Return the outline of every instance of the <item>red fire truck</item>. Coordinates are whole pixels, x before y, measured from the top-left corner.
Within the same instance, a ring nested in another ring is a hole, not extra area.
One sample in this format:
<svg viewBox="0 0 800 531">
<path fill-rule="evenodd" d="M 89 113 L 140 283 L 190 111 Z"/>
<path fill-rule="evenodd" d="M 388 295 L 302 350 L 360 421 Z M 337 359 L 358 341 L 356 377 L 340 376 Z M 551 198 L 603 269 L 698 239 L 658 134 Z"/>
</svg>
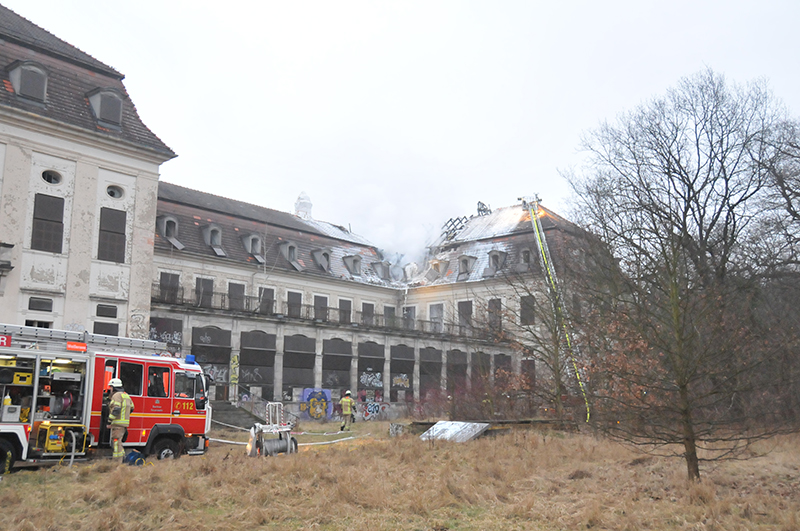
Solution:
<svg viewBox="0 0 800 531">
<path fill-rule="evenodd" d="M 15 464 L 42 464 L 67 460 L 86 459 L 95 455 L 109 455 L 110 431 L 107 427 L 107 408 L 108 384 L 111 378 L 120 378 L 134 405 L 124 446 L 161 459 L 180 456 L 183 452 L 193 456 L 207 451 L 212 409 L 207 398 L 207 383 L 201 367 L 192 360 L 171 357 L 164 343 L 76 332 L 0 324 L 0 393 L 3 403 L 0 419 L 0 473 L 6 472 Z"/>
</svg>

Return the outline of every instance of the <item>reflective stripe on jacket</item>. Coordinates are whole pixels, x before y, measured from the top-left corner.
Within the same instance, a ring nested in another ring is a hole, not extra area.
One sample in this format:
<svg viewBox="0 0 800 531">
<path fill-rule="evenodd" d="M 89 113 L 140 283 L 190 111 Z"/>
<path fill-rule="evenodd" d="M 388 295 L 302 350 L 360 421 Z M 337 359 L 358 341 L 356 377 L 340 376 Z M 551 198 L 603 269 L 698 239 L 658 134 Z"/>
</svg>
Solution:
<svg viewBox="0 0 800 531">
<path fill-rule="evenodd" d="M 121 392 L 116 392 L 111 398 L 109 405 L 109 416 L 108 416 L 111 426 L 129 427 L 130 415 L 134 408 L 133 402 L 129 395 L 123 391 Z"/>
<path fill-rule="evenodd" d="M 352 409 L 355 405 L 355 401 L 350 397 L 346 396 L 339 401 L 342 407 L 342 411 L 343 415 L 348 415 L 352 413 Z"/>
</svg>

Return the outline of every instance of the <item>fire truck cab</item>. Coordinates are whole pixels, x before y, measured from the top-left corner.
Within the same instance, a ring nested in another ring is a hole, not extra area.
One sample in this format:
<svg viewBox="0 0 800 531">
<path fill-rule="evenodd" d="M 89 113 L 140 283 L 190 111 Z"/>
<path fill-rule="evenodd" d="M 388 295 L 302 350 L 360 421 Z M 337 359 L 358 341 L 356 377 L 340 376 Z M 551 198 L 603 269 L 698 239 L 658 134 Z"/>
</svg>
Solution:
<svg viewBox="0 0 800 531">
<path fill-rule="evenodd" d="M 0 324 L 0 391 L 3 401 L 0 430 L 0 473 L 8 471 L 15 463 L 42 464 L 64 460 L 86 459 L 99 454 L 109 454 L 101 449 L 110 447 L 108 423 L 108 382 L 113 378 L 120 378 L 134 405 L 123 446 L 160 459 L 206 453 L 212 408 L 208 402 L 206 378 L 200 366 L 192 361 L 171 357 L 164 343 L 75 332 Z"/>
</svg>

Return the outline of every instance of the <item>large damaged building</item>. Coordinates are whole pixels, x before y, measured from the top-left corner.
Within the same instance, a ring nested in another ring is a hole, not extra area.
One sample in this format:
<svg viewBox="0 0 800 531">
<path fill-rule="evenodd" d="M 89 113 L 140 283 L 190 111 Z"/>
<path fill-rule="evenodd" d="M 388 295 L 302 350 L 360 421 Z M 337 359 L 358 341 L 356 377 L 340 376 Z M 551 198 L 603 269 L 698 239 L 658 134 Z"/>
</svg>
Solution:
<svg viewBox="0 0 800 531">
<path fill-rule="evenodd" d="M 476 215 L 449 220 L 423 264 L 391 264 L 374 244 L 340 226 L 313 219 L 309 200 L 301 196 L 294 213 L 282 212 L 158 181 L 159 165 L 176 155 L 142 123 L 122 83 L 124 75 L 0 6 L 0 232 L 0 322 L 163 340 L 176 355 L 193 355 L 215 379 L 215 399 L 260 398 L 302 404 L 312 390 L 337 399 L 344 389 L 352 389 L 360 401 L 402 409 L 406 404 L 459 393 L 502 368 L 518 374 L 535 370 L 509 338 L 535 318 L 525 298 L 509 284 L 511 276 L 544 284 L 530 210 L 520 205 L 491 210 L 481 204 Z M 574 225 L 544 209 L 540 224 L 552 246 L 567 247 Z"/>
</svg>

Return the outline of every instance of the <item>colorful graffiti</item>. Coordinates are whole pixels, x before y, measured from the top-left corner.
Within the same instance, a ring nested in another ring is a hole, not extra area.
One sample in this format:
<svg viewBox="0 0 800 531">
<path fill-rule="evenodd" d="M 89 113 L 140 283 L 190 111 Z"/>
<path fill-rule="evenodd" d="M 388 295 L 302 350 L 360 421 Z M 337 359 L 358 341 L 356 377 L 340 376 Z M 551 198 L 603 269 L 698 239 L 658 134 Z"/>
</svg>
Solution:
<svg viewBox="0 0 800 531">
<path fill-rule="evenodd" d="M 358 404 L 358 409 L 361 413 L 362 417 L 365 421 L 378 419 L 384 411 L 389 410 L 389 404 L 377 402 L 368 402 L 366 403 Z"/>
<path fill-rule="evenodd" d="M 397 387 L 410 388 L 410 380 L 407 374 L 401 373 L 393 376 L 392 379 L 392 386 Z"/>
<path fill-rule="evenodd" d="M 333 402 L 331 396 L 331 391 L 326 389 L 320 389 L 306 388 L 303 390 L 302 401 L 300 404 L 300 411 L 311 419 L 318 420 L 330 418 L 333 410 Z"/>
<path fill-rule="evenodd" d="M 383 387 L 382 376 L 381 372 L 362 372 L 359 378 L 360 383 L 365 387 Z"/>
</svg>

